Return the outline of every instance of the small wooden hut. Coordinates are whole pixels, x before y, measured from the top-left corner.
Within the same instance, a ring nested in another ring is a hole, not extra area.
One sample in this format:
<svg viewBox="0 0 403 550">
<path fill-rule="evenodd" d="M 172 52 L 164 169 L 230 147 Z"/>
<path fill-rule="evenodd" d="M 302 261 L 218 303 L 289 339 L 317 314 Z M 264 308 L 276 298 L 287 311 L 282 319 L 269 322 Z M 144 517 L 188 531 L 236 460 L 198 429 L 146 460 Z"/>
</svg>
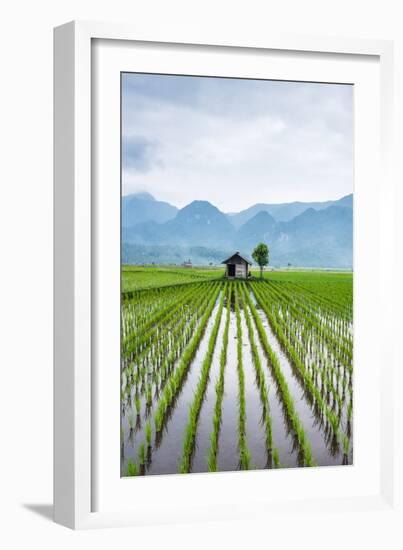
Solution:
<svg viewBox="0 0 403 550">
<path fill-rule="evenodd" d="M 242 278 L 246 279 L 249 275 L 249 266 L 252 265 L 250 261 L 242 256 L 239 252 L 235 252 L 232 256 L 222 262 L 222 264 L 226 264 L 226 277 L 231 278 Z"/>
</svg>

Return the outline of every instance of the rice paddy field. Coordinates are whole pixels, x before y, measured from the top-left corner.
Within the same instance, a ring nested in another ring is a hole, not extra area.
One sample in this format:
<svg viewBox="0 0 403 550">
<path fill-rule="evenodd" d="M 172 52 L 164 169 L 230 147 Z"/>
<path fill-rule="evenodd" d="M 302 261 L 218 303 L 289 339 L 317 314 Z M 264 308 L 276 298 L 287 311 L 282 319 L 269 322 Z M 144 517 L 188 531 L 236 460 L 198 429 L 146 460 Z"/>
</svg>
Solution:
<svg viewBox="0 0 403 550">
<path fill-rule="evenodd" d="M 341 465 L 353 464 L 353 273 L 307 271 L 267 271 L 261 281 L 257 276 L 245 281 L 224 279 L 222 269 L 169 268 L 125 266 L 122 271 L 121 344 L 121 476 Z"/>
</svg>

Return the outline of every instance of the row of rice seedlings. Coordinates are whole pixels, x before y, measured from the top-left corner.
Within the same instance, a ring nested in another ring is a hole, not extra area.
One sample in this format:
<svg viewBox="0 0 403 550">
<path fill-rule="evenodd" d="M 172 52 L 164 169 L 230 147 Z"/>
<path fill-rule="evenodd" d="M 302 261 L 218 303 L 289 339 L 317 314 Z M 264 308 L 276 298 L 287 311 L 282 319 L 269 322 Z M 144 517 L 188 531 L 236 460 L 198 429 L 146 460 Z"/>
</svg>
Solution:
<svg viewBox="0 0 403 550">
<path fill-rule="evenodd" d="M 185 431 L 182 455 L 179 467 L 179 473 L 186 473 L 190 471 L 193 452 L 199 416 L 209 380 L 209 375 L 222 315 L 225 297 L 225 292 L 223 290 L 219 307 L 216 317 L 209 339 L 206 354 L 202 363 L 199 379 L 191 406 L 190 407 L 188 421 Z"/>
<path fill-rule="evenodd" d="M 340 421 L 338 416 L 332 410 L 322 397 L 321 393 L 314 383 L 305 366 L 300 360 L 289 340 L 285 336 L 283 331 L 267 307 L 256 285 L 252 285 L 257 300 L 260 306 L 265 313 L 268 321 L 278 340 L 285 351 L 290 358 L 292 364 L 296 369 L 302 378 L 305 388 L 314 400 L 317 410 L 327 418 L 333 432 L 335 438 L 340 441 L 339 425 Z"/>
<path fill-rule="evenodd" d="M 162 293 L 156 289 L 136 292 L 131 300 L 122 303 L 122 337 L 125 343 L 136 340 L 150 328 L 155 325 L 163 310 L 167 310 L 189 291 L 189 287 L 179 288 L 175 289 L 170 289 Z"/>
<path fill-rule="evenodd" d="M 295 300 L 299 302 L 303 301 L 320 310 L 323 315 L 335 315 L 339 318 L 347 322 L 351 322 L 351 308 L 340 304 L 331 300 L 326 296 L 318 294 L 313 288 L 308 289 L 300 284 L 290 283 L 275 283 L 273 286 L 283 290 L 285 289 L 294 296 Z"/>
<path fill-rule="evenodd" d="M 142 351 L 151 343 L 156 334 L 158 334 L 159 328 L 167 324 L 172 318 L 176 317 L 179 319 L 182 314 L 182 310 L 188 299 L 192 299 L 196 292 L 200 292 L 198 284 L 196 288 L 192 285 L 179 301 L 176 301 L 173 308 L 171 304 L 158 313 L 158 319 L 154 321 L 153 325 L 146 331 L 133 340 L 129 337 L 128 341 L 124 340 L 122 347 L 122 356 L 127 359 L 139 354 Z"/>
<path fill-rule="evenodd" d="M 352 378 L 350 372 L 345 365 L 341 366 L 327 348 L 323 352 L 320 343 L 321 334 L 311 334 L 306 341 L 302 335 L 305 330 L 305 326 L 298 329 L 298 319 L 278 315 L 272 299 L 267 298 L 266 305 L 271 304 L 271 310 L 276 320 L 282 328 L 285 338 L 293 348 L 290 359 L 294 363 L 298 363 L 298 359 L 306 370 L 303 378 L 301 374 L 301 381 L 306 388 L 305 382 L 309 378 L 317 389 L 308 393 L 310 402 L 320 423 L 324 425 L 326 442 L 331 448 L 332 454 L 339 451 L 341 442 L 337 427 L 342 427 L 346 418 L 346 387 L 348 382 L 348 392 L 352 392 Z M 323 407 L 318 407 L 318 391 L 324 403 Z M 290 357 L 290 350 L 282 344 L 282 347 Z"/>
<path fill-rule="evenodd" d="M 333 401 L 333 406 L 340 403 L 340 399 L 338 383 L 336 387 L 334 380 L 341 377 L 340 369 L 337 369 L 337 374 L 335 375 L 336 370 L 332 365 L 334 358 L 325 354 L 315 346 L 316 337 L 311 335 L 307 341 L 304 337 L 304 328 L 301 328 L 296 320 L 292 318 L 284 317 L 279 316 L 275 308 L 271 307 L 271 311 L 278 324 L 282 327 L 285 337 L 294 347 L 295 352 L 303 364 L 306 371 L 312 379 L 315 385 L 330 405 Z M 343 379 L 345 379 L 345 374 L 343 370 Z"/>
<path fill-rule="evenodd" d="M 125 322 L 121 324 L 124 331 L 127 327 L 128 332 L 141 329 L 143 322 L 147 322 L 147 318 L 157 311 L 159 303 L 161 297 L 155 288 L 153 291 L 134 292 L 130 299 L 123 294 L 122 293 L 121 302 L 121 307 L 125 317 Z M 166 293 L 166 300 L 169 300 L 172 293 Z"/>
<path fill-rule="evenodd" d="M 129 335 L 133 338 L 142 333 L 155 322 L 155 317 L 161 310 L 161 304 L 167 305 L 175 302 L 181 295 L 187 291 L 187 287 L 180 287 L 176 289 L 168 288 L 163 290 L 159 289 L 145 290 L 135 292 L 129 301 L 122 296 L 122 332 L 123 336 Z"/>
<path fill-rule="evenodd" d="M 154 415 L 154 421 L 157 433 L 162 429 L 167 411 L 181 386 L 183 379 L 189 368 L 203 336 L 210 316 L 213 310 L 220 291 L 220 286 L 217 286 L 212 296 L 209 301 L 207 308 L 189 344 L 183 352 L 179 365 L 170 378 L 163 391 Z"/>
<path fill-rule="evenodd" d="M 149 289 L 140 289 L 131 293 L 128 299 L 124 293 L 122 295 L 122 308 L 134 313 L 130 318 L 138 319 L 144 312 L 146 315 L 145 322 L 148 323 L 151 316 L 153 315 L 161 309 L 161 304 L 172 302 L 175 297 L 179 297 L 188 290 L 189 286 L 195 286 L 201 282 L 192 282 L 191 285 L 181 285 L 160 287 L 156 287 Z M 142 323 L 136 324 L 136 328 L 140 327 Z"/>
<path fill-rule="evenodd" d="M 157 363 L 155 365 L 163 380 L 165 374 L 170 372 L 171 368 L 180 355 L 182 351 L 189 341 L 194 329 L 204 312 L 210 298 L 217 288 L 217 284 L 213 284 L 205 289 L 208 291 L 203 293 L 197 292 L 192 297 L 192 301 L 187 304 L 186 310 L 187 314 L 173 322 L 168 329 L 168 345 L 162 347 L 163 356 L 156 357 Z"/>
<path fill-rule="evenodd" d="M 158 339 L 154 344 L 154 348 L 147 356 L 147 363 L 152 369 L 152 375 L 164 376 L 164 371 L 166 364 L 165 360 L 168 354 L 175 361 L 178 357 L 185 342 L 188 338 L 194 319 L 198 317 L 198 311 L 201 304 L 203 303 L 204 293 L 198 293 L 193 296 L 192 304 L 187 304 L 184 309 L 182 315 L 177 318 L 172 319 L 172 322 L 164 328 L 166 335 L 165 339 Z"/>
<path fill-rule="evenodd" d="M 306 305 L 306 298 L 305 303 L 301 302 L 296 304 L 296 297 L 287 293 L 284 289 L 279 290 L 277 287 L 275 290 L 271 284 L 266 284 L 264 287 L 259 289 L 263 292 L 270 294 L 272 307 L 278 302 L 286 307 L 301 324 L 309 326 L 310 330 L 318 333 L 323 341 L 340 361 L 351 363 L 352 355 L 351 343 L 340 342 L 340 338 L 336 338 L 318 319 L 315 315 L 314 308 Z M 274 296 L 277 299 L 273 300 Z"/>
<path fill-rule="evenodd" d="M 307 330 L 304 319 L 300 320 L 294 317 L 289 317 L 279 316 L 278 311 L 273 305 L 273 297 L 270 293 L 270 297 L 266 301 L 266 306 L 270 303 L 272 312 L 283 329 L 287 338 L 292 341 L 295 350 L 302 362 L 308 367 L 313 378 L 316 384 L 320 375 L 323 383 L 321 386 L 322 395 L 326 389 L 328 397 L 332 396 L 332 407 L 338 406 L 341 414 L 342 404 L 342 400 L 339 391 L 339 383 L 343 377 L 341 385 L 345 388 L 347 383 L 345 380 L 346 372 L 345 374 L 346 362 L 343 366 L 343 374 L 341 374 L 339 366 L 340 356 L 336 360 L 337 352 L 336 345 L 332 346 L 334 355 L 332 355 L 323 338 L 324 332 Z M 351 375 L 349 370 L 349 386 L 351 386 Z M 304 333 L 308 334 L 308 341 L 303 335 Z M 351 360 L 348 360 L 348 364 L 352 366 Z M 295 327 L 300 326 L 300 331 Z M 337 365 L 337 369 L 332 365 Z M 311 359 L 307 361 L 311 355 Z"/>
<path fill-rule="evenodd" d="M 199 313 L 198 306 L 203 302 L 204 296 L 202 296 L 198 299 L 196 309 L 193 310 L 188 317 L 183 317 L 179 323 L 175 323 L 170 330 L 165 345 L 161 349 L 157 356 L 152 356 L 149 360 L 151 364 L 151 376 L 156 389 L 156 397 L 165 384 L 167 379 L 175 365 L 183 350 L 191 338 L 192 332 L 199 319 Z"/>
<path fill-rule="evenodd" d="M 250 297 L 249 293 L 245 293 L 246 299 L 254 321 L 262 347 L 267 357 L 269 365 L 273 372 L 274 376 L 284 408 L 286 414 L 299 446 L 301 454 L 301 461 L 304 466 L 316 466 L 315 462 L 312 456 L 311 446 L 301 421 L 296 411 L 294 401 L 289 390 L 287 382 L 281 369 L 280 363 L 276 355 L 269 344 L 264 326 L 258 313 Z"/>
<path fill-rule="evenodd" d="M 180 319 L 188 305 L 192 301 L 193 297 L 200 292 L 200 285 L 194 285 L 188 287 L 186 292 L 180 295 L 166 306 L 161 311 L 157 311 L 157 318 L 153 318 L 151 325 L 147 324 L 147 330 L 141 333 L 132 332 L 128 334 L 126 340 L 124 339 L 123 357 L 128 358 L 137 357 L 138 360 L 146 355 L 145 351 L 149 351 L 158 340 L 161 333 L 171 321 Z"/>
<path fill-rule="evenodd" d="M 286 337 L 291 341 L 296 352 L 311 376 L 313 381 L 332 410 L 341 420 L 346 417 L 346 387 L 351 396 L 352 388 L 352 336 L 351 315 L 341 312 L 336 306 L 328 304 L 324 306 L 322 296 L 313 293 L 313 289 L 309 291 L 295 284 L 271 281 L 267 286 L 266 303 L 278 322 L 282 327 Z M 337 288 L 343 288 L 342 295 L 348 296 L 344 301 L 350 310 L 352 305 L 352 293 L 343 291 L 351 286 L 338 283 Z M 329 343 L 329 333 L 333 339 L 333 343 Z M 290 304 L 295 305 L 292 314 Z"/>
<path fill-rule="evenodd" d="M 324 313 L 322 308 L 313 301 L 310 295 L 305 294 L 295 295 L 293 288 L 288 288 L 285 283 L 282 287 L 269 283 L 266 288 L 271 294 L 275 294 L 279 302 L 284 304 L 288 308 L 295 313 L 297 318 L 304 317 L 310 324 L 314 325 L 315 330 L 324 335 L 331 345 L 333 340 L 340 347 L 346 347 L 345 353 L 348 354 L 351 350 L 351 335 L 343 336 L 348 333 L 347 327 L 347 323 L 337 316 L 335 311 Z M 339 327 L 336 331 L 334 327 Z"/>
<path fill-rule="evenodd" d="M 238 283 L 235 286 L 235 307 L 237 331 L 237 366 L 239 386 L 239 407 L 238 430 L 239 441 L 240 463 L 240 468 L 247 471 L 250 467 L 250 463 L 251 457 L 246 438 L 246 411 L 245 386 L 242 351 L 242 332 L 241 319 L 238 298 Z"/>
<path fill-rule="evenodd" d="M 202 304 L 200 311 L 196 308 L 196 312 L 191 324 L 189 333 L 190 335 L 199 318 L 199 313 L 201 316 L 210 303 L 210 300 L 214 293 L 215 289 L 220 288 L 215 284 L 208 287 L 209 291 L 207 294 L 199 294 L 194 304 L 198 305 Z M 151 423 L 147 421 L 145 432 L 148 454 L 151 461 L 152 437 L 152 432 Z M 135 399 L 135 402 L 137 415 L 136 426 L 141 426 L 140 420 L 141 406 L 140 396 L 137 392 Z M 176 345 L 177 347 L 182 342 L 183 334 L 177 333 L 178 339 Z M 181 330 L 181 326 L 177 325 L 177 331 Z M 151 406 L 148 412 L 148 414 L 151 414 Z M 169 361 L 170 357 L 168 355 L 167 360 Z M 131 422 L 129 414 L 129 423 Z M 134 433 L 131 428 L 131 433 Z M 173 376 L 173 372 L 170 376 Z M 133 426 L 134 422 L 132 422 Z"/>
<path fill-rule="evenodd" d="M 296 352 L 300 358 L 314 373 L 315 378 L 319 374 L 315 362 L 322 368 L 328 368 L 331 363 L 339 364 L 334 355 L 330 354 L 330 350 L 325 344 L 322 333 L 318 332 L 316 328 L 311 330 L 309 322 L 306 322 L 302 314 L 300 318 L 290 316 L 287 310 L 287 316 L 280 312 L 280 308 L 286 307 L 283 302 L 276 305 L 276 301 L 273 295 L 263 290 L 261 294 L 267 297 L 265 300 L 266 304 L 270 309 L 277 321 L 283 328 L 286 337 L 292 341 Z M 338 399 L 335 393 L 334 400 Z"/>
<path fill-rule="evenodd" d="M 192 336 L 193 331 L 199 321 L 200 317 L 208 306 L 210 299 L 214 292 L 216 285 L 212 285 L 207 294 L 199 294 L 194 302 L 192 306 L 194 310 L 190 321 L 186 327 L 181 323 L 175 326 L 173 333 L 175 339 L 175 343 L 170 352 L 166 356 L 159 370 L 158 383 L 160 384 L 158 388 L 158 394 L 170 380 L 174 373 L 173 368 L 177 368 L 176 359 L 188 343 Z M 148 387 L 144 387 L 146 408 L 146 413 L 151 414 L 152 410 L 152 397 L 150 389 L 150 384 Z M 136 386 L 135 402 L 137 414 L 139 417 L 141 409 L 141 398 L 142 392 L 138 390 L 138 386 Z M 145 389 L 148 388 L 148 393 Z"/>
<path fill-rule="evenodd" d="M 121 292 L 126 299 L 130 299 L 133 294 L 144 291 L 158 289 L 174 288 L 177 286 L 183 286 L 189 284 L 193 284 L 198 281 L 207 281 L 222 280 L 224 275 L 224 270 L 209 270 L 202 274 L 199 270 L 175 270 L 158 267 L 154 269 L 149 267 L 132 269 L 125 266 L 123 270 L 123 274 L 124 278 L 131 274 L 135 276 L 135 280 L 130 284 L 124 284 L 125 289 Z"/>
<path fill-rule="evenodd" d="M 273 458 L 274 454 L 272 434 L 272 422 L 269 403 L 268 392 L 264 373 L 254 335 L 253 325 L 249 314 L 245 297 L 245 288 L 243 283 L 240 287 L 240 296 L 246 323 L 248 330 L 248 334 L 251 348 L 253 364 L 255 369 L 256 379 L 260 395 L 263 412 L 263 419 L 265 427 L 265 441 L 268 454 L 269 464 L 274 465 L 274 461 Z"/>
<path fill-rule="evenodd" d="M 292 290 L 290 291 L 285 287 L 279 289 L 277 286 L 277 290 L 288 302 L 290 299 L 290 292 L 297 310 L 297 318 L 301 311 L 308 322 L 310 322 L 326 341 L 328 345 L 334 346 L 336 352 L 341 353 L 350 360 L 352 356 L 352 336 L 348 329 L 349 325 L 349 321 L 338 316 L 336 311 L 328 309 L 325 315 L 321 307 L 322 299 L 319 297 L 319 306 L 315 305 L 315 300 L 313 300 L 311 294 L 302 294 L 299 296 L 292 295 Z"/>
<path fill-rule="evenodd" d="M 351 284 L 335 283 L 331 285 L 317 281 L 315 282 L 307 282 L 287 281 L 286 285 L 292 289 L 294 295 L 302 294 L 319 304 L 323 308 L 329 309 L 330 311 L 335 312 L 342 317 L 352 320 L 352 288 Z M 285 283 L 278 281 L 272 281 L 273 284 L 283 285 Z"/>
<path fill-rule="evenodd" d="M 131 343 L 136 349 L 141 348 L 142 340 L 148 332 L 161 324 L 162 327 L 166 322 L 167 314 L 172 312 L 177 306 L 185 304 L 188 299 L 192 294 L 195 289 L 199 290 L 203 288 L 203 284 L 197 283 L 185 287 L 184 289 L 180 287 L 171 290 L 168 297 L 164 296 L 158 298 L 158 308 L 154 310 L 152 316 L 147 316 L 147 312 L 141 314 L 145 317 L 142 321 L 141 326 L 127 333 L 127 344 Z"/>
<path fill-rule="evenodd" d="M 308 341 L 308 345 L 302 345 L 297 336 L 286 332 L 286 336 L 291 340 L 299 357 L 306 367 L 322 394 L 330 404 L 333 400 L 333 405 L 344 403 L 345 399 L 347 386 L 350 393 L 352 389 L 352 374 L 349 368 L 345 364 L 341 365 L 337 359 L 328 351 L 323 352 L 318 345 L 316 336 L 312 336 Z"/>
<path fill-rule="evenodd" d="M 189 338 L 189 334 L 193 324 L 192 319 L 194 320 L 197 316 L 198 308 L 206 295 L 197 291 L 196 287 L 188 298 L 187 309 L 186 307 L 187 314 L 178 319 L 174 316 L 169 320 L 159 336 L 159 344 L 160 350 L 158 354 L 152 354 L 151 349 L 155 343 L 151 342 L 150 348 L 145 349 L 138 357 L 134 356 L 134 362 L 129 365 L 123 372 L 131 370 L 132 374 L 131 382 L 136 384 L 136 393 L 140 385 L 145 389 L 150 377 L 154 383 L 165 379 L 167 368 L 167 360 L 175 361 L 185 343 Z M 132 367 L 136 362 L 138 371 L 134 374 Z M 150 361 L 152 366 L 151 373 L 148 367 Z M 147 359 L 147 367 L 141 365 Z"/>
<path fill-rule="evenodd" d="M 193 311 L 190 312 L 189 318 L 184 317 L 178 324 L 177 322 L 170 332 L 170 337 L 173 343 L 170 347 L 165 349 L 165 354 L 163 360 L 158 366 L 157 373 L 158 381 L 160 385 L 159 389 L 162 390 L 164 388 L 166 381 L 182 352 L 191 339 L 195 327 L 200 318 L 203 308 L 202 309 L 203 304 L 207 303 L 209 297 L 209 293 L 205 294 L 204 293 L 198 295 L 192 306 Z"/>
<path fill-rule="evenodd" d="M 215 386 L 216 400 L 213 415 L 213 430 L 210 436 L 210 447 L 208 457 L 208 471 L 217 471 L 217 466 L 218 444 L 221 425 L 222 413 L 222 405 L 224 394 L 224 382 L 225 368 L 227 360 L 228 338 L 229 333 L 230 317 L 231 310 L 230 306 L 232 290 L 232 283 L 229 283 L 227 287 L 227 309 L 225 325 L 223 336 L 222 348 L 220 355 L 220 366 L 219 377 Z"/>
</svg>

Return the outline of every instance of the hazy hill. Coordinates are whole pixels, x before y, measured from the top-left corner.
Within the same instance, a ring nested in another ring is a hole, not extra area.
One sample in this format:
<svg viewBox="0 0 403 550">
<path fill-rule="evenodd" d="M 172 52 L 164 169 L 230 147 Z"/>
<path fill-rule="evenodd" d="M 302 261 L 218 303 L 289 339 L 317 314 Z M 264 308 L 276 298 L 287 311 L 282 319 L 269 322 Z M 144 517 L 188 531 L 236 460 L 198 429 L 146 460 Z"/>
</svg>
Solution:
<svg viewBox="0 0 403 550">
<path fill-rule="evenodd" d="M 260 211 L 254 216 L 241 226 L 234 237 L 235 242 L 239 244 L 239 247 L 245 250 L 252 250 L 255 245 L 260 241 L 270 243 L 274 234 L 275 234 L 277 225 L 275 219 L 266 211 Z"/>
<path fill-rule="evenodd" d="M 177 212 L 175 218 L 163 224 L 159 224 L 151 221 L 124 228 L 122 232 L 123 242 L 134 244 L 151 244 L 155 245 L 164 244 L 183 246 L 212 246 L 217 247 L 230 245 L 233 239 L 234 229 L 224 214 L 209 202 L 205 201 L 194 201 Z"/>
<path fill-rule="evenodd" d="M 352 225 L 353 219 L 352 194 L 337 201 L 329 201 L 331 205 L 321 208 L 325 203 L 311 203 L 322 206 L 319 208 L 307 207 L 301 213 L 286 221 L 279 221 L 266 210 L 259 210 L 238 228 L 228 221 L 228 216 L 207 201 L 194 201 L 176 212 L 173 218 L 163 222 L 150 220 L 122 228 L 123 261 L 130 263 L 181 263 L 186 259 L 190 258 L 194 264 L 220 263 L 226 256 L 237 250 L 241 250 L 246 254 L 250 255 L 254 246 L 259 242 L 266 242 L 270 248 L 270 264 L 321 267 L 339 267 L 348 268 L 352 266 Z M 152 198 L 136 198 L 141 201 L 166 205 Z M 287 207 L 305 205 L 309 203 L 290 203 Z"/>
<path fill-rule="evenodd" d="M 159 223 L 163 223 L 175 217 L 178 210 L 176 207 L 166 202 L 158 201 L 149 193 L 135 193 L 137 194 L 127 195 L 122 197 L 122 227 L 129 227 L 143 222 L 152 221 Z"/>
<path fill-rule="evenodd" d="M 336 201 L 314 202 L 295 202 L 279 204 L 271 204 L 259 203 L 237 213 L 228 214 L 228 218 L 234 226 L 238 228 L 245 223 L 259 212 L 262 211 L 268 212 L 277 221 L 288 221 L 292 219 L 310 208 L 317 210 L 322 210 L 332 205 L 339 206 L 343 206 L 352 208 L 352 195 L 348 195 Z"/>
<path fill-rule="evenodd" d="M 289 263 L 296 265 L 318 267 L 352 267 L 353 227 L 353 213 L 351 208 L 332 206 L 322 210 L 309 209 L 288 222 L 281 222 L 277 224 L 276 231 L 271 241 L 272 261 L 282 265 Z"/>
</svg>

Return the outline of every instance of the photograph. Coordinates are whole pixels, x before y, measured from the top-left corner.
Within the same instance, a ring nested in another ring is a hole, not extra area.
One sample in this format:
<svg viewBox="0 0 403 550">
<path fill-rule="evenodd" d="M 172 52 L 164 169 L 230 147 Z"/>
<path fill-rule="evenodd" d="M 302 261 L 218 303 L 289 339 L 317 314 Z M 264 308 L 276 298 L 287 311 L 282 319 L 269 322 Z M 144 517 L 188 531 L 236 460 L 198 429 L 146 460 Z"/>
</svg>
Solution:
<svg viewBox="0 0 403 550">
<path fill-rule="evenodd" d="M 354 85 L 343 84 L 202 76 L 121 72 L 121 246 L 120 477 L 311 467 L 353 465 L 353 289 Z"/>
</svg>

